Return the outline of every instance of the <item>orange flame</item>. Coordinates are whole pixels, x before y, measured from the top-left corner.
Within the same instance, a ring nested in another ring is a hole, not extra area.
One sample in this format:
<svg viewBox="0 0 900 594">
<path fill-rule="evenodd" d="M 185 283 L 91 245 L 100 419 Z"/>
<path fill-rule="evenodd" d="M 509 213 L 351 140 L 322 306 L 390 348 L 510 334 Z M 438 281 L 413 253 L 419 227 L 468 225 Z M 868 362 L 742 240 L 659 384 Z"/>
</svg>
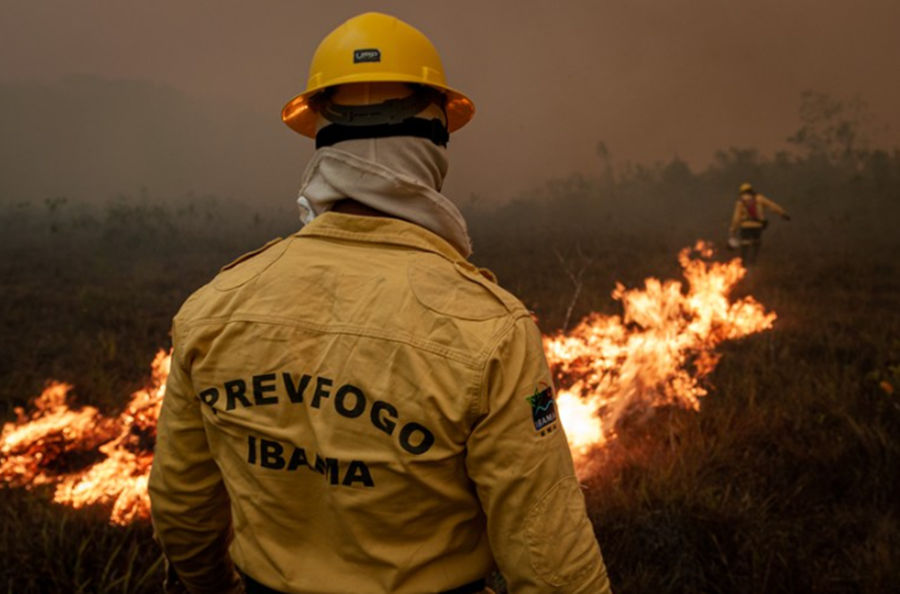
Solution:
<svg viewBox="0 0 900 594">
<path fill-rule="evenodd" d="M 134 393 L 124 411 L 116 418 L 106 418 L 91 406 L 73 410 L 66 403 L 72 386 L 52 382 L 35 401 L 35 411 L 28 417 L 22 409 L 17 409 L 18 422 L 6 424 L 0 434 L 0 479 L 10 485 L 28 489 L 49 484 L 56 484 L 53 500 L 78 509 L 88 505 L 99 504 L 110 506 L 112 523 L 125 525 L 139 518 L 149 518 L 149 502 L 147 484 L 156 434 L 156 424 L 163 397 L 170 364 L 170 355 L 161 350 L 151 363 L 152 373 L 150 385 Z"/>
<path fill-rule="evenodd" d="M 619 283 L 611 295 L 623 305 L 622 316 L 590 315 L 569 333 L 544 338 L 545 349 L 560 386 L 557 397 L 560 414 L 578 468 L 583 471 L 592 449 L 606 443 L 615 436 L 617 423 L 630 412 L 647 412 L 658 406 L 673 405 L 695 410 L 699 409 L 701 397 L 707 394 L 703 381 L 715 368 L 721 356 L 714 351 L 721 342 L 742 337 L 771 328 L 776 318 L 751 297 L 731 301 L 728 294 L 746 273 L 739 260 L 722 263 L 707 262 L 713 251 L 706 243 L 698 242 L 695 247 L 682 250 L 678 257 L 688 284 L 686 291 L 681 282 L 646 279 L 644 288 L 627 290 Z"/>
<path fill-rule="evenodd" d="M 628 290 L 618 284 L 612 296 L 624 306 L 622 316 L 589 315 L 572 332 L 544 338 L 545 348 L 559 385 L 557 404 L 580 474 L 586 473 L 591 451 L 615 438 L 618 421 L 634 412 L 645 412 L 666 404 L 697 410 L 706 391 L 704 380 L 715 369 L 720 356 L 714 350 L 722 341 L 739 338 L 771 328 L 776 318 L 750 297 L 731 302 L 728 294 L 746 273 L 737 259 L 727 263 L 710 263 L 711 249 L 702 242 L 678 254 L 688 283 L 647 279 L 644 288 Z M 156 436 L 156 426 L 172 356 L 161 350 L 153 360 L 150 385 L 134 393 L 124 411 L 116 418 L 105 417 L 95 407 L 70 408 L 67 402 L 72 386 L 53 381 L 34 402 L 34 411 L 29 415 L 17 408 L 18 421 L 6 424 L 0 433 L 0 480 L 10 486 L 31 489 L 47 485 L 55 486 L 53 501 L 79 509 L 96 503 L 110 508 L 111 522 L 124 525 L 149 516 L 148 479 Z"/>
</svg>

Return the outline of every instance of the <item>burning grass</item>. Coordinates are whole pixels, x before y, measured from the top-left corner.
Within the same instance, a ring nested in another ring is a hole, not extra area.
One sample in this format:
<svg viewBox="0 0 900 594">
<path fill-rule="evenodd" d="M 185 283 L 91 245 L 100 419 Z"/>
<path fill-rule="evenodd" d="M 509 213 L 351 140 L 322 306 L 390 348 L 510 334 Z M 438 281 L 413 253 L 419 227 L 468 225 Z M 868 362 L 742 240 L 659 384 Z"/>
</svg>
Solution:
<svg viewBox="0 0 900 594">
<path fill-rule="evenodd" d="M 111 523 L 122 525 L 149 518 L 149 502 L 147 486 L 156 434 L 156 424 L 165 390 L 165 382 L 169 372 L 170 356 L 166 351 L 159 351 L 151 365 L 152 372 L 150 385 L 133 393 L 123 413 L 114 418 L 103 416 L 94 406 L 77 409 L 69 407 L 68 396 L 71 386 L 53 381 L 35 401 L 33 412 L 27 416 L 22 408 L 15 409 L 19 420 L 4 426 L 0 438 L 0 479 L 12 486 L 32 489 L 50 484 L 56 485 L 52 501 L 79 509 L 93 504 L 108 507 Z"/>
<path fill-rule="evenodd" d="M 714 253 L 707 243 L 699 242 L 694 247 L 682 250 L 678 257 L 687 283 L 647 279 L 643 288 L 629 290 L 618 282 L 612 296 L 622 304 L 623 314 L 610 316 L 593 313 L 572 330 L 545 339 L 545 348 L 561 387 L 558 397 L 561 416 L 579 469 L 587 477 L 592 453 L 615 436 L 621 421 L 627 415 L 645 417 L 659 407 L 670 406 L 699 410 L 702 397 L 709 393 L 704 381 L 714 370 L 721 356 L 716 350 L 720 343 L 770 329 L 776 318 L 751 297 L 733 300 L 729 296 L 746 272 L 737 259 L 724 263 L 708 262 Z"/>
<path fill-rule="evenodd" d="M 716 350 L 720 343 L 772 328 L 775 318 L 750 296 L 732 302 L 729 295 L 745 272 L 737 259 L 726 263 L 707 262 L 714 252 L 707 244 L 701 242 L 680 252 L 679 259 L 687 283 L 648 279 L 643 288 L 628 290 L 618 283 L 612 296 L 623 304 L 624 314 L 616 316 L 590 315 L 571 332 L 544 339 L 550 365 L 562 384 L 557 403 L 579 471 L 585 479 L 590 476 L 593 451 L 607 446 L 625 415 L 646 417 L 662 405 L 700 410 L 700 398 L 706 395 L 705 379 L 715 369 L 720 357 Z M 134 393 L 124 411 L 115 418 L 103 417 L 95 407 L 71 408 L 66 400 L 71 386 L 53 381 L 35 401 L 32 414 L 16 408 L 18 421 L 4 425 L 0 438 L 0 479 L 9 485 L 29 489 L 50 484 L 56 485 L 52 501 L 78 509 L 96 504 L 109 508 L 111 523 L 122 525 L 149 518 L 148 480 L 159 413 L 172 356 L 161 350 L 153 360 L 150 384 Z M 71 462 L 94 458 L 89 464 Z"/>
</svg>

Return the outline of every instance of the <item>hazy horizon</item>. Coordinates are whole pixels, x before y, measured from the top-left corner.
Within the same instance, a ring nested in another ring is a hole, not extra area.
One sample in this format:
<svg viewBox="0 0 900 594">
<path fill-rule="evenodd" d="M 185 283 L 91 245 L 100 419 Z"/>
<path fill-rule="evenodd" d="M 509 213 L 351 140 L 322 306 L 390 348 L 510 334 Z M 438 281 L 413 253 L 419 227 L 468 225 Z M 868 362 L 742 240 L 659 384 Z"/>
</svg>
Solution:
<svg viewBox="0 0 900 594">
<path fill-rule="evenodd" d="M 3 0 L 0 24 L 0 126 L 0 199 L 9 200 L 65 195 L 86 199 L 147 188 L 152 196 L 196 192 L 291 203 L 313 144 L 285 128 L 278 117 L 283 103 L 304 87 L 309 59 L 321 38 L 346 18 L 369 9 L 392 13 L 424 31 L 441 50 L 451 85 L 470 93 L 477 105 L 476 119 L 452 139 L 448 195 L 464 202 L 471 195 L 502 201 L 554 177 L 597 171 L 602 165 L 595 148 L 602 140 L 616 163 L 666 161 L 677 156 L 696 168 L 708 165 L 717 149 L 752 146 L 768 154 L 788 147 L 785 139 L 799 127 L 800 94 L 805 90 L 821 91 L 841 100 L 864 99 L 871 109 L 873 144 L 890 147 L 900 145 L 900 80 L 895 73 L 900 51 L 895 28 L 900 19 L 900 4 L 891 0 L 832 2 L 758 0 L 751 5 L 698 0 L 675 2 L 459 2 L 452 4 L 350 1 L 335 5 L 283 0 L 251 4 L 234 1 L 125 5 L 106 0 L 73 4 L 55 0 L 21 3 Z"/>
</svg>

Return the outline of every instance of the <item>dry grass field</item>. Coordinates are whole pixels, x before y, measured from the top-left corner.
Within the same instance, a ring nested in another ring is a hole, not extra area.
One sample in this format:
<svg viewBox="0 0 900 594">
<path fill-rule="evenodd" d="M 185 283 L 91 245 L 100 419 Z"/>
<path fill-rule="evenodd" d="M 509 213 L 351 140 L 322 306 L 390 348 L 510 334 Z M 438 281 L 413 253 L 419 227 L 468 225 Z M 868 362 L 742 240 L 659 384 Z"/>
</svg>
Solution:
<svg viewBox="0 0 900 594">
<path fill-rule="evenodd" d="M 619 440 L 596 454 L 596 472 L 585 481 L 587 502 L 617 593 L 672 592 L 884 593 L 900 592 L 900 250 L 890 231 L 897 212 L 900 159 L 895 153 L 880 175 L 876 159 L 857 181 L 834 167 L 818 173 L 810 162 L 794 163 L 792 171 L 804 180 L 828 178 L 842 183 L 789 183 L 777 160 L 753 163 L 753 157 L 732 152 L 718 168 L 699 177 L 676 163 L 632 172 L 609 187 L 616 192 L 615 207 L 591 208 L 593 194 L 606 188 L 604 180 L 563 180 L 499 209 L 469 205 L 478 264 L 488 267 L 535 312 L 545 333 L 560 331 L 571 304 L 570 326 L 588 312 L 617 313 L 610 293 L 616 282 L 639 287 L 647 276 L 677 277 L 676 251 L 703 235 L 721 242 L 737 171 L 749 170 L 782 191 L 796 218 L 790 225 L 772 224 L 759 268 L 737 287 L 779 315 L 773 330 L 724 345 L 722 362 L 707 383 L 710 390 L 699 413 L 667 409 L 621 428 Z M 77 402 L 114 413 L 146 379 L 152 354 L 168 345 L 169 320 L 184 299 L 229 260 L 275 236 L 294 231 L 294 212 L 263 212 L 210 199 L 151 206 L 140 200 L 118 199 L 99 211 L 59 200 L 38 204 L 3 204 L 0 223 L 0 420 L 10 421 L 52 378 L 74 384 Z M 50 503 L 48 490 L 0 489 L 0 587 L 12 594 L 160 592 L 161 560 L 148 525 L 109 526 L 103 509 L 73 510 Z M 577 301 L 567 268 L 584 271 Z M 825 189 L 833 208 L 821 209 L 812 199 Z M 685 204 L 690 195 L 726 196 Z M 641 212 L 653 212 L 653 225 L 642 221 Z"/>
</svg>

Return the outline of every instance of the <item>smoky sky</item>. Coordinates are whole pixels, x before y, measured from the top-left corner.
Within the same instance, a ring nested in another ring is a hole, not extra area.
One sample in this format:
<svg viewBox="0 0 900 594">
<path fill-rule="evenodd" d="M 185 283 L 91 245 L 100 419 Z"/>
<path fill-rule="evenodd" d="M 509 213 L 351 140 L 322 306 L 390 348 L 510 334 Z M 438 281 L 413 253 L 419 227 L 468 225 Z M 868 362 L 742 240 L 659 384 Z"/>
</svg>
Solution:
<svg viewBox="0 0 900 594">
<path fill-rule="evenodd" d="M 9 200 L 67 194 L 87 198 L 146 188 L 156 195 L 193 191 L 290 202 L 296 193 L 312 143 L 285 128 L 279 118 L 282 103 L 304 88 L 310 56 L 323 36 L 347 18 L 371 9 L 394 14 L 423 31 L 440 49 L 451 85 L 471 95 L 477 107 L 475 120 L 451 139 L 451 174 L 445 191 L 455 198 L 507 199 L 552 177 L 598 170 L 597 144 L 604 141 L 616 163 L 644 163 L 680 157 L 696 168 L 708 164 L 717 148 L 755 147 L 767 153 L 787 148 L 786 138 L 799 127 L 798 110 L 802 90 L 822 91 L 840 99 L 863 98 L 873 114 L 873 142 L 890 147 L 900 144 L 900 34 L 900 3 L 895 0 L 730 0 L 460 1 L 454 2 L 392 1 L 208 0 L 151 2 L 39 0 L 0 0 L 0 193 Z"/>
</svg>

